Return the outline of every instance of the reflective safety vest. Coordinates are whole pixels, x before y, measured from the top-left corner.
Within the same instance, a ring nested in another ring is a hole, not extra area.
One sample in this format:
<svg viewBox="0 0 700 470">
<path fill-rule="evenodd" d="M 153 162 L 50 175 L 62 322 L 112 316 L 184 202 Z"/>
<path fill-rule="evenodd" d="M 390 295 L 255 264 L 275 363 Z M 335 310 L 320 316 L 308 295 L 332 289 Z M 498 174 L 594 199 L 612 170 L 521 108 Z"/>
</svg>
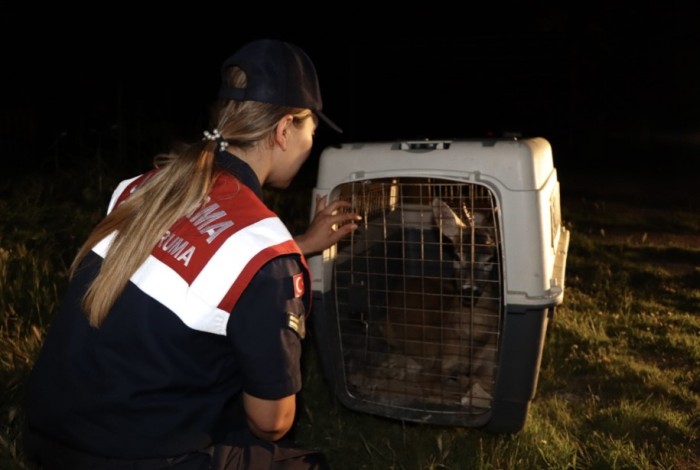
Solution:
<svg viewBox="0 0 700 470">
<path fill-rule="evenodd" d="M 253 191 L 228 172 L 222 172 L 217 178 L 208 197 L 196 210 L 180 219 L 161 237 L 144 263 L 135 271 L 130 280 L 145 293 L 167 307 L 192 329 L 226 336 L 226 327 L 229 317 L 242 293 L 260 268 L 272 259 L 282 255 L 298 254 L 306 272 L 294 279 L 296 297 L 305 296 L 306 305 L 310 305 L 310 290 L 304 288 L 304 278 L 309 279 L 308 267 L 302 252 L 279 217 L 266 206 Z M 157 170 L 121 182 L 113 193 L 108 213 L 123 202 Z M 99 255 L 104 258 L 114 237 L 114 232 L 92 248 Z"/>
</svg>

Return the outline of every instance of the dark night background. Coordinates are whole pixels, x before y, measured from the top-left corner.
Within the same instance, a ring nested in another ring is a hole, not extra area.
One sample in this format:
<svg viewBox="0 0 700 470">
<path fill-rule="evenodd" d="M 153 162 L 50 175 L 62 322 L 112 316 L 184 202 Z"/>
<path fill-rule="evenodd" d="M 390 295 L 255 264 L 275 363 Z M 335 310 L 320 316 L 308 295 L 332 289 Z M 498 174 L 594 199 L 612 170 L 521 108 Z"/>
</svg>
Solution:
<svg viewBox="0 0 700 470">
<path fill-rule="evenodd" d="M 244 14 L 235 8 L 192 5 L 189 10 L 148 15 L 136 10 L 53 14 L 44 10 L 39 17 L 6 12 L 0 19 L 3 54 L 3 95 L 0 110 L 1 173 L 17 166 L 23 174 L 77 164 L 78 159 L 102 158 L 117 169 L 131 174 L 147 168 L 154 153 L 166 150 L 176 140 L 196 140 L 207 127 L 207 110 L 217 91 L 220 62 L 248 40 L 267 36 L 283 39 L 302 45 L 316 63 L 324 98 L 324 111 L 346 131 L 340 136 L 320 130 L 310 165 L 326 145 L 340 142 L 432 138 L 457 139 L 499 135 L 508 131 L 550 140 L 563 189 L 625 180 L 648 192 L 648 183 L 659 180 L 678 191 L 699 195 L 697 174 L 700 169 L 700 49 L 696 31 L 700 22 L 690 2 L 585 3 L 585 7 L 522 1 L 517 9 L 500 3 L 486 11 L 465 5 L 404 7 L 398 12 L 350 10 L 347 5 L 317 8 L 296 19 L 286 11 L 273 18 Z M 301 4 L 282 9 L 301 12 Z"/>
</svg>

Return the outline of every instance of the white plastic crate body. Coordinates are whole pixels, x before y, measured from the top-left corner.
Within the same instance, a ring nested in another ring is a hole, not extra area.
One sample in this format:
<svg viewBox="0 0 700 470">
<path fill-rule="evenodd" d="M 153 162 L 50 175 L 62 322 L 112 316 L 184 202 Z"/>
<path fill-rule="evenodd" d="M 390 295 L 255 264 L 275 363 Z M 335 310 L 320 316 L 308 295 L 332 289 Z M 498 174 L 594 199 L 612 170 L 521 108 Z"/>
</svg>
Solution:
<svg viewBox="0 0 700 470">
<path fill-rule="evenodd" d="M 340 399 L 349 407 L 400 419 L 472 426 L 490 425 L 495 430 L 516 430 L 522 425 L 535 390 L 549 309 L 562 301 L 568 233 L 561 225 L 558 184 L 548 141 L 540 138 L 519 141 L 511 140 L 412 142 L 346 144 L 322 152 L 315 195 L 347 200 L 365 216 L 358 231 L 310 261 L 316 305 L 314 321 L 327 373 Z M 447 236 L 435 235 L 436 209 L 443 203 L 456 213 L 463 206 L 461 234 L 471 234 L 472 240 L 458 245 L 473 252 L 457 256 L 472 266 L 472 272 L 454 274 L 444 247 L 450 244 L 450 229 L 440 224 L 438 232 Z M 484 255 L 489 262 L 474 262 Z M 417 311 L 424 321 L 414 319 Z M 440 318 L 438 325 L 428 318 Z"/>
</svg>

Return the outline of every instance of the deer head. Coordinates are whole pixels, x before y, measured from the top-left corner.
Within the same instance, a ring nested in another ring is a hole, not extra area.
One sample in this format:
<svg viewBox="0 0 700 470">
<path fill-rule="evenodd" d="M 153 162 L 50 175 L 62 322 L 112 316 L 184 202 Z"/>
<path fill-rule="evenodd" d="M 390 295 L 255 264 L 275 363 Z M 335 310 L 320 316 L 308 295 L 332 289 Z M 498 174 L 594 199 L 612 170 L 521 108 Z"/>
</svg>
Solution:
<svg viewBox="0 0 700 470">
<path fill-rule="evenodd" d="M 471 213 L 466 205 L 462 206 L 463 219 L 441 198 L 434 198 L 432 202 L 433 215 L 437 226 L 442 236 L 446 238 L 451 242 L 454 255 L 453 265 L 455 270 L 456 278 L 462 280 L 460 287 L 464 294 L 478 297 L 482 294 L 483 288 L 479 287 L 480 281 L 489 279 L 494 269 L 496 258 L 495 241 L 492 228 L 487 227 L 488 216 L 482 212 Z"/>
</svg>

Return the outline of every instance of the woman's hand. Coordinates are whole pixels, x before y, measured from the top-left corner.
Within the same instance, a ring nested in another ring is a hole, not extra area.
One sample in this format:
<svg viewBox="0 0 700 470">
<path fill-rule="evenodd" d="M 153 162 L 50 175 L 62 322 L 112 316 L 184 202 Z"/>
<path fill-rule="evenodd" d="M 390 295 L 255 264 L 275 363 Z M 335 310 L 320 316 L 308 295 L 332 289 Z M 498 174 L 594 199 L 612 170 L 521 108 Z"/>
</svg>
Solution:
<svg viewBox="0 0 700 470">
<path fill-rule="evenodd" d="M 295 240 L 303 252 L 306 256 L 320 252 L 333 245 L 341 239 L 353 231 L 358 228 L 357 221 L 361 220 L 361 216 L 352 212 L 338 212 L 339 209 L 346 209 L 352 206 L 346 201 L 335 201 L 328 206 L 326 196 L 317 196 L 316 201 L 316 211 L 314 217 L 305 233 L 296 237 Z"/>
</svg>

